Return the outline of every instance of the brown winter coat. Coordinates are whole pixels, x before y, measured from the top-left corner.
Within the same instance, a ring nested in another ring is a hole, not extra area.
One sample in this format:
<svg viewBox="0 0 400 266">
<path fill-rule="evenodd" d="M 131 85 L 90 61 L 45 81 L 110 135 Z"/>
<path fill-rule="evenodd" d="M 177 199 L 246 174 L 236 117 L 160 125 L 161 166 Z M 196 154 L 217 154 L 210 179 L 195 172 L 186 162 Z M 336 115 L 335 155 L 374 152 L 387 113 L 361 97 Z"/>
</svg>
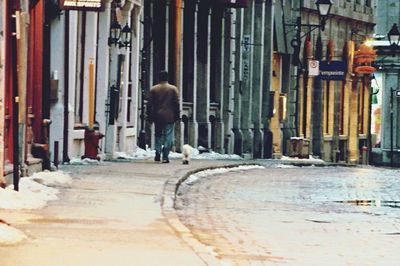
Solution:
<svg viewBox="0 0 400 266">
<path fill-rule="evenodd" d="M 163 125 L 175 122 L 175 121 L 179 120 L 179 100 L 178 91 L 176 87 L 172 85 L 167 82 L 162 82 L 154 86 L 153 86 L 149 92 L 148 98 L 147 109 L 147 117 L 149 121 L 154 123 Z"/>
</svg>

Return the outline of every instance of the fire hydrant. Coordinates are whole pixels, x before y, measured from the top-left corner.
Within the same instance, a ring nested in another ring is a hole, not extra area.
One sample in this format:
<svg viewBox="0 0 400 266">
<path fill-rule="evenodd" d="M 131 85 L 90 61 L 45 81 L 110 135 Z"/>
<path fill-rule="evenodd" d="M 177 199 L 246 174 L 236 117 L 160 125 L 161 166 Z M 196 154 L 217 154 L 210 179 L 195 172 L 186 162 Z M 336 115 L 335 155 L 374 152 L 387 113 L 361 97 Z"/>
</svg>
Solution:
<svg viewBox="0 0 400 266">
<path fill-rule="evenodd" d="M 99 140 L 105 136 L 99 132 L 93 129 L 85 128 L 84 138 L 85 154 L 81 157 L 82 159 L 87 158 L 91 159 L 100 160 L 100 157 L 98 156 Z"/>
</svg>

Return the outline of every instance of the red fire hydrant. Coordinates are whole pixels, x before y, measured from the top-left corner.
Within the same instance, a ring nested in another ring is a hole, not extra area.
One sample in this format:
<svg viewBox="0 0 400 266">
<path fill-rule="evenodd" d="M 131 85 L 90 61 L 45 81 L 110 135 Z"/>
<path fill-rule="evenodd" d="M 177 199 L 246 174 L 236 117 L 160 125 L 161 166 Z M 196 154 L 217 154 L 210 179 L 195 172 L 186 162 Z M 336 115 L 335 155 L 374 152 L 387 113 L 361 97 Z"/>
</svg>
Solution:
<svg viewBox="0 0 400 266">
<path fill-rule="evenodd" d="M 85 131 L 84 136 L 85 154 L 81 157 L 82 159 L 86 158 L 100 160 L 100 157 L 98 156 L 99 140 L 105 136 L 99 132 L 93 129 L 86 128 Z"/>
</svg>

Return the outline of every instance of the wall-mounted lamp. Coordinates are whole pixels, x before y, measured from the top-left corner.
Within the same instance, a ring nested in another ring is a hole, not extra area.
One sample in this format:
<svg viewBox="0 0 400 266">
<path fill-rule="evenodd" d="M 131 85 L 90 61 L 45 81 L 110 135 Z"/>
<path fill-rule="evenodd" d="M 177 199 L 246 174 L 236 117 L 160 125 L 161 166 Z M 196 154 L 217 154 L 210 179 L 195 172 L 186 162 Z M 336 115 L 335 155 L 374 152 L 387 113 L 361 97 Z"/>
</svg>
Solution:
<svg viewBox="0 0 400 266">
<path fill-rule="evenodd" d="M 390 30 L 387 35 L 388 35 L 388 39 L 391 46 L 395 48 L 399 46 L 400 37 L 400 33 L 397 24 L 395 23 Z"/>
<path fill-rule="evenodd" d="M 316 4 L 320 19 L 321 30 L 324 31 L 326 22 L 328 18 L 332 7 L 332 3 L 331 0 L 317 0 L 315 4 Z"/>
<path fill-rule="evenodd" d="M 121 35 L 121 27 L 119 23 L 115 20 L 111 23 L 110 27 L 108 43 L 110 45 L 115 44 L 113 45 L 117 45 L 119 43 L 119 39 Z"/>
<path fill-rule="evenodd" d="M 319 18 L 319 24 L 302 24 L 301 20 L 301 16 L 297 16 L 296 24 L 286 24 L 285 22 L 285 26 L 291 26 L 296 28 L 296 34 L 295 38 L 291 41 L 291 45 L 294 49 L 293 63 L 296 65 L 300 64 L 299 56 L 301 43 L 301 39 L 309 34 L 316 29 L 320 29 L 324 31 L 326 23 L 329 17 L 332 6 L 331 0 L 316 0 L 315 3 L 317 7 Z M 301 36 L 301 31 L 302 27 L 308 28 L 308 31 Z"/>
<path fill-rule="evenodd" d="M 119 45 L 119 47 L 124 47 L 126 48 L 131 46 L 132 31 L 128 24 L 128 22 L 121 30 L 121 26 L 116 20 L 114 21 L 113 21 L 110 27 L 110 32 L 108 42 L 109 45 Z"/>
<path fill-rule="evenodd" d="M 122 28 L 117 19 L 115 11 L 116 8 L 121 6 L 124 3 L 120 1 L 122 0 L 116 0 L 118 1 L 113 1 L 112 5 L 111 16 L 111 20 L 112 20 L 109 31 L 108 46 L 115 45 L 119 45 L 119 47 L 126 47 L 124 48 L 130 47 L 131 43 L 132 33 L 132 31 L 127 22 L 123 28 Z"/>
<path fill-rule="evenodd" d="M 129 47 L 131 46 L 132 32 L 131 28 L 129 26 L 127 22 L 126 25 L 122 28 L 121 35 L 120 47 Z"/>
</svg>

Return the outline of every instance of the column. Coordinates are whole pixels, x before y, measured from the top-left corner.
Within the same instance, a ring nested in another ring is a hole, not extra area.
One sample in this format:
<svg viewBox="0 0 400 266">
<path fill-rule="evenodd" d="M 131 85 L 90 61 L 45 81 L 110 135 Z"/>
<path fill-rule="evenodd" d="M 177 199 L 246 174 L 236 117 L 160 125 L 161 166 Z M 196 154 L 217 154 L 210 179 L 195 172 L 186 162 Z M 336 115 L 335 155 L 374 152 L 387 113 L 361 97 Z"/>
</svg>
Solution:
<svg viewBox="0 0 400 266">
<path fill-rule="evenodd" d="M 252 87 L 253 92 L 252 97 L 252 108 L 253 140 L 253 158 L 262 158 L 263 148 L 263 132 L 261 116 L 262 98 L 262 91 L 263 85 L 262 81 L 264 68 L 263 67 L 264 43 L 265 7 L 265 3 L 256 1 L 254 4 L 254 9 L 253 13 L 254 21 L 254 40 L 252 65 L 254 66 L 253 70 Z"/>
</svg>

